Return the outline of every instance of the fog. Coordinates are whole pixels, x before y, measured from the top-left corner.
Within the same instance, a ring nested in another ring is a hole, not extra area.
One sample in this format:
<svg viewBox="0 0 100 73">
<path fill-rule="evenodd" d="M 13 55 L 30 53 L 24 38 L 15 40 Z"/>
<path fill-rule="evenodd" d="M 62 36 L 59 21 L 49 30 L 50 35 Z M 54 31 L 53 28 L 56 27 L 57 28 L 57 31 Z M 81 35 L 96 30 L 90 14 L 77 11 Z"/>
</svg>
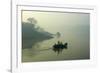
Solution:
<svg viewBox="0 0 100 73">
<path fill-rule="evenodd" d="M 78 60 L 89 59 L 90 57 L 90 14 L 86 13 L 77 13 L 57 12 L 53 12 L 35 11 L 23 11 L 22 14 L 22 35 L 23 33 L 22 39 L 23 43 L 22 52 L 22 62 L 30 62 L 45 61 L 68 60 Z M 63 44 L 67 42 L 68 44 L 68 45 L 67 49 L 63 49 L 59 54 L 57 52 L 53 51 L 53 45 L 58 43 L 59 40 L 62 44 Z M 27 19 L 29 18 L 33 18 L 33 21 L 28 21 Z"/>
</svg>

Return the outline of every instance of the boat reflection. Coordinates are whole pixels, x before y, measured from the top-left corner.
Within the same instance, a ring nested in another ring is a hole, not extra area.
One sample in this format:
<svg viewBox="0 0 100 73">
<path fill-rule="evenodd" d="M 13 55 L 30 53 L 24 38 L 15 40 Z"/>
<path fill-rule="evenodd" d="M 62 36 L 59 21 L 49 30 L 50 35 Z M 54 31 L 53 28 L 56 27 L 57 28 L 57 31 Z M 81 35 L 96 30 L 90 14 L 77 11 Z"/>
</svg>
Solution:
<svg viewBox="0 0 100 73">
<path fill-rule="evenodd" d="M 68 48 L 68 43 L 64 43 L 64 45 L 62 42 L 58 41 L 58 43 L 53 45 L 53 51 L 58 53 L 58 54 L 62 52 L 63 50 Z"/>
</svg>

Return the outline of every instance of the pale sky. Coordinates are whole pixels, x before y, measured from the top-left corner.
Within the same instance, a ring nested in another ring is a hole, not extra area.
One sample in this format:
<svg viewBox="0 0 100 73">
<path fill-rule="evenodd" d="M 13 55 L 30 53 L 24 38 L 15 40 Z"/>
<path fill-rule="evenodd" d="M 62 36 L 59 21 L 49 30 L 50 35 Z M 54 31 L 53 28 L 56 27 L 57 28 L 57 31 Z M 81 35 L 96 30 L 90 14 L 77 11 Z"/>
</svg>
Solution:
<svg viewBox="0 0 100 73">
<path fill-rule="evenodd" d="M 67 13 L 52 12 L 47 12 L 33 11 L 22 11 L 22 21 L 27 22 L 27 19 L 30 18 L 35 18 L 33 19 L 37 20 L 37 24 L 35 24 L 41 27 L 45 29 L 44 30 L 48 31 L 49 32 L 54 33 L 60 31 L 60 29 L 65 29 L 73 27 L 79 25 L 89 25 L 90 21 L 89 23 L 89 19 L 90 15 L 87 13 L 88 14 L 84 13 L 69 13 L 65 12 Z"/>
</svg>

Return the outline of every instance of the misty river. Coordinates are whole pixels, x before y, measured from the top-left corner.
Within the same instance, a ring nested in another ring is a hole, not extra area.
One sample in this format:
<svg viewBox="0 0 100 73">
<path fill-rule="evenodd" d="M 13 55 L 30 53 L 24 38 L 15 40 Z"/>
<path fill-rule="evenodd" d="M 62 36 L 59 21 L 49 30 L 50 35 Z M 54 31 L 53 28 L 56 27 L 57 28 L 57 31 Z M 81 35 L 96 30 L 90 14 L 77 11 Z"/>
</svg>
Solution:
<svg viewBox="0 0 100 73">
<path fill-rule="evenodd" d="M 89 40 L 89 26 L 84 25 L 84 26 L 77 27 L 77 26 L 72 28 L 76 29 L 72 31 L 67 31 L 69 32 L 65 31 L 64 33 L 64 29 L 61 31 L 60 31 L 62 34 L 60 38 L 55 37 L 50 39 L 45 40 L 40 42 L 38 42 L 30 48 L 22 49 L 22 62 L 31 62 L 46 61 L 57 61 L 61 60 L 59 61 L 64 60 L 78 60 L 89 59 L 90 57 L 90 51 L 89 46 L 90 48 L 89 43 L 90 45 Z M 63 49 L 63 51 L 62 52 L 58 54 L 58 53 L 52 50 L 52 46 L 59 41 L 61 41 L 63 43 L 67 42 L 68 44 L 68 45 L 67 49 Z"/>
</svg>

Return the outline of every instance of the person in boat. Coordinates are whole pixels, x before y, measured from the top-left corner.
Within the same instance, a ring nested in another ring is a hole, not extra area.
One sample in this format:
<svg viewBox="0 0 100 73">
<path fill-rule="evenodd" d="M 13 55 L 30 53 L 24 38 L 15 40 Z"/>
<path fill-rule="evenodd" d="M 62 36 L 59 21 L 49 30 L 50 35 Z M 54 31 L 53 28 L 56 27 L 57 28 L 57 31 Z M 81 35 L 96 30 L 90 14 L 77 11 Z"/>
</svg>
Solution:
<svg viewBox="0 0 100 73">
<path fill-rule="evenodd" d="M 63 44 L 62 42 L 58 41 L 58 43 L 53 45 L 53 49 L 56 53 L 57 51 L 59 55 L 60 51 L 61 53 L 63 49 L 67 49 L 67 47 L 68 43 Z"/>
<path fill-rule="evenodd" d="M 62 42 L 58 41 L 58 43 L 54 45 L 53 44 L 53 48 L 63 48 L 61 49 L 66 48 L 67 48 L 68 43 L 63 44 Z"/>
</svg>

